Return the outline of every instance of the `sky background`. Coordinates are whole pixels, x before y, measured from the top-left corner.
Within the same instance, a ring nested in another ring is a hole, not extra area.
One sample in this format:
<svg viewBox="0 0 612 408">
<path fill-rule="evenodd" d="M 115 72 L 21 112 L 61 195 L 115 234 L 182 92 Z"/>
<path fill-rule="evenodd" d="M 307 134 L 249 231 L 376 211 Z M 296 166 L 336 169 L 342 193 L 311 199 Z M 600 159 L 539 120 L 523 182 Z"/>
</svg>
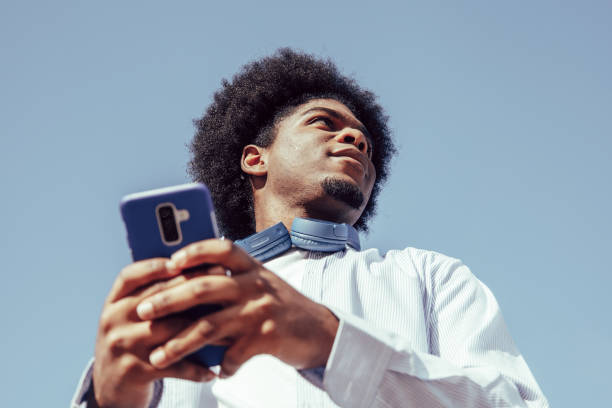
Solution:
<svg viewBox="0 0 612 408">
<path fill-rule="evenodd" d="M 222 78 L 229 78 L 245 63 L 287 45 L 333 59 L 343 71 L 378 94 L 400 149 L 365 246 L 385 250 L 410 246 L 431 249 L 462 259 L 496 295 L 513 337 L 553 407 L 602 406 L 609 398 L 612 333 L 610 310 L 612 223 L 612 121 L 612 3 L 607 1 L 469 2 L 309 2 L 2 1 L 0 16 L 0 150 L 2 293 L 0 300 L 2 360 L 0 406 L 67 406 L 82 370 L 92 354 L 101 305 L 118 271 L 131 260 L 117 206 L 121 197 L 132 192 L 187 182 L 186 166 L 193 119 L 203 114 Z"/>
</svg>

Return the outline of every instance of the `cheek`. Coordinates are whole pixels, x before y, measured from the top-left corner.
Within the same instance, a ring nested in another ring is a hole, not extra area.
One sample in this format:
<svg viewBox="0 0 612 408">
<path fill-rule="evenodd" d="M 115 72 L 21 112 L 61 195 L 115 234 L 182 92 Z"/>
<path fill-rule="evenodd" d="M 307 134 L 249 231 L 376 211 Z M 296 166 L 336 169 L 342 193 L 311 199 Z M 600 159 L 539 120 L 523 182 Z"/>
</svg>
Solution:
<svg viewBox="0 0 612 408">
<path fill-rule="evenodd" d="M 274 151 L 273 155 L 269 156 L 269 163 L 268 168 L 269 174 L 276 178 L 282 178 L 282 179 L 294 177 L 295 174 L 303 174 L 305 168 L 308 168 L 312 166 L 312 160 L 310 159 L 308 151 L 297 143 L 290 144 L 287 144 L 280 148 Z"/>
<path fill-rule="evenodd" d="M 367 184 L 368 182 L 368 191 L 371 192 L 376 179 L 376 171 L 374 166 L 371 162 L 369 165 Z"/>
<path fill-rule="evenodd" d="M 320 153 L 320 148 L 304 143 L 297 141 L 292 143 L 288 143 L 276 152 L 276 157 L 273 159 L 278 160 L 279 164 L 287 168 L 304 167 L 311 167 L 317 163 L 320 163 L 323 158 Z"/>
</svg>

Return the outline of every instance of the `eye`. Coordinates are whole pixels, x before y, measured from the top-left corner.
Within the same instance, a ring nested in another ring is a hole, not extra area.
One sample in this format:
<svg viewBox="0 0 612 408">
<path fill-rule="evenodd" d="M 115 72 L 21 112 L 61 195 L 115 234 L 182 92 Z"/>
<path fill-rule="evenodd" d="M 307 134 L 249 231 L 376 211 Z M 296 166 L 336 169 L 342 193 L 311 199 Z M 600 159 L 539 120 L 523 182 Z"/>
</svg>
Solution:
<svg viewBox="0 0 612 408">
<path fill-rule="evenodd" d="M 330 118 L 323 116 L 316 116 L 309 121 L 308 124 L 322 123 L 323 124 L 330 129 L 333 128 L 334 123 L 333 122 Z"/>
</svg>

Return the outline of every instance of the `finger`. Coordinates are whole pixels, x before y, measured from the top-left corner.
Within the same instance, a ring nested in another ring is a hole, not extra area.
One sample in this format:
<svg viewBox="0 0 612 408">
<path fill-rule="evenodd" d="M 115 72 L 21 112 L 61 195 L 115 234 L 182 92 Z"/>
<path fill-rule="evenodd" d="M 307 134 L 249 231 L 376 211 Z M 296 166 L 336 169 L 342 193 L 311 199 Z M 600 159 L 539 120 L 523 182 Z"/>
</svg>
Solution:
<svg viewBox="0 0 612 408">
<path fill-rule="evenodd" d="M 263 354 L 265 352 L 261 344 L 251 337 L 245 337 L 247 336 L 241 338 L 226 350 L 221 366 L 219 377 L 224 378 L 234 375 L 241 366 L 252 357 L 258 354 Z"/>
<path fill-rule="evenodd" d="M 202 365 L 186 360 L 181 360 L 164 369 L 158 369 L 152 366 L 149 366 L 149 371 L 153 378 L 164 378 L 169 377 L 183 379 L 198 382 L 206 382 L 215 378 L 216 374 L 208 368 Z"/>
<path fill-rule="evenodd" d="M 162 291 L 142 301 L 137 308 L 137 313 L 140 318 L 144 320 L 154 319 L 178 312 L 186 310 L 197 305 L 204 304 L 224 303 L 234 301 L 241 297 L 241 288 L 239 284 L 236 280 L 229 277 L 216 275 L 214 276 L 199 276 L 189 280 L 181 284 Z"/>
<path fill-rule="evenodd" d="M 158 320 L 133 323 L 128 326 L 123 326 L 115 328 L 106 335 L 105 341 L 108 348 L 111 352 L 118 355 L 127 352 L 138 355 L 141 358 L 146 361 L 152 349 L 166 342 L 191 325 L 194 321 L 186 316 L 178 315 Z"/>
<path fill-rule="evenodd" d="M 213 267 L 200 268 L 196 270 L 187 272 L 186 271 L 170 279 L 159 281 L 152 284 L 132 293 L 132 294 L 137 300 L 139 302 L 155 294 L 180 285 L 193 279 L 202 276 L 216 275 L 225 276 L 225 268 L 219 266 L 211 266 Z"/>
<path fill-rule="evenodd" d="M 163 368 L 202 348 L 204 345 L 213 344 L 224 343 L 222 340 L 227 337 L 233 337 L 239 333 L 242 328 L 242 323 L 240 319 L 236 318 L 240 311 L 240 306 L 234 306 L 216 313 L 211 314 L 203 317 L 178 334 L 163 345 L 154 350 L 150 355 L 149 360 L 154 367 Z"/>
<path fill-rule="evenodd" d="M 161 279 L 165 279 L 177 275 L 179 271 L 172 269 L 168 269 L 166 266 L 168 259 L 162 258 L 154 258 L 133 263 L 122 269 L 115 281 L 107 298 L 107 302 L 113 302 L 127 295 L 136 289 L 153 281 Z"/>
<path fill-rule="evenodd" d="M 229 240 L 215 239 L 210 239 L 191 244 L 176 252 L 172 256 L 169 265 L 170 268 L 184 269 L 205 263 L 221 265 L 230 270 L 235 274 L 247 272 L 259 266 L 260 263 L 239 247 L 234 244 Z"/>
</svg>

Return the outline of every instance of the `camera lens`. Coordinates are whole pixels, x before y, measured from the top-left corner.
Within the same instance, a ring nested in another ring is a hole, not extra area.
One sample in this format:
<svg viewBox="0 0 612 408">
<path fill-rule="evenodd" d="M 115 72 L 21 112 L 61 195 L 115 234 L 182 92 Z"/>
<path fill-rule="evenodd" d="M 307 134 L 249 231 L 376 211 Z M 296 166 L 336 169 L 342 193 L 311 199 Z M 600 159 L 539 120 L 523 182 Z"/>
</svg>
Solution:
<svg viewBox="0 0 612 408">
<path fill-rule="evenodd" d="M 166 242 L 174 242 L 179 239 L 179 235 L 174 214 L 173 207 L 169 206 L 162 206 L 158 208 L 158 213 L 162 230 L 163 237 Z"/>
</svg>

